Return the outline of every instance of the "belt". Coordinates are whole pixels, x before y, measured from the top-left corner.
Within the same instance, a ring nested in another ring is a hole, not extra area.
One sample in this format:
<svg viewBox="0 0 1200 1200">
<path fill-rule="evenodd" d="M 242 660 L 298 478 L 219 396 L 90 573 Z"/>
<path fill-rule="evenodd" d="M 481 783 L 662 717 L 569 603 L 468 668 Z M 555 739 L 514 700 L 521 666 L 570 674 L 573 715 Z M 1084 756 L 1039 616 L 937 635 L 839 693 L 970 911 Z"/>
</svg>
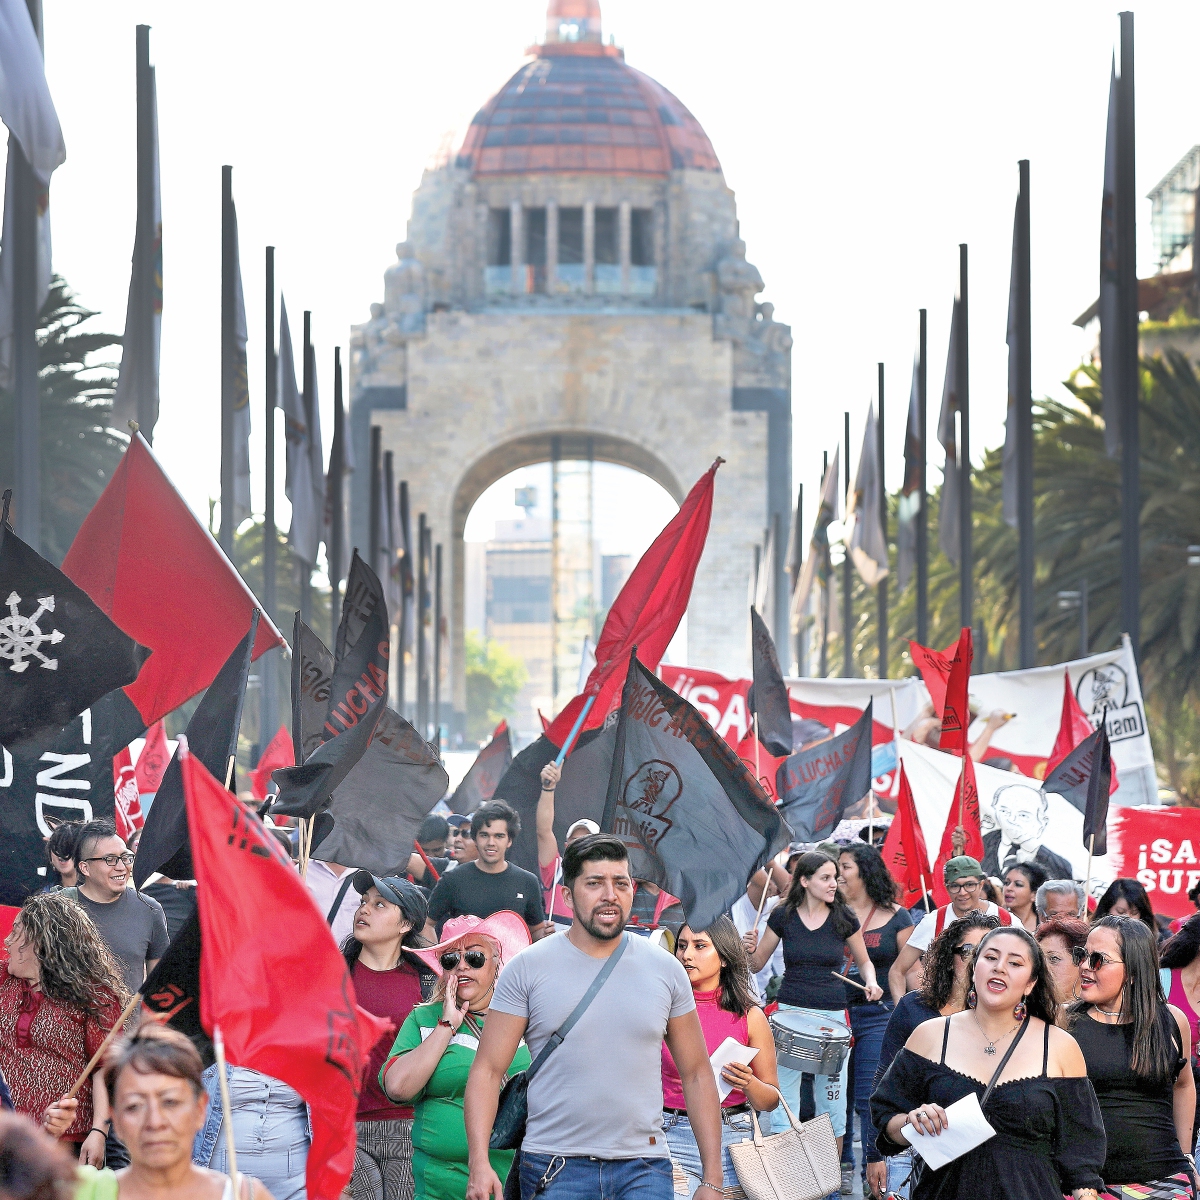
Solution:
<svg viewBox="0 0 1200 1200">
<path fill-rule="evenodd" d="M 750 1111 L 750 1106 L 747 1102 L 742 1104 L 730 1106 L 722 1106 L 721 1111 L 723 1117 L 727 1114 L 738 1114 L 745 1113 Z M 687 1116 L 687 1108 L 679 1108 L 663 1107 L 663 1113 L 676 1116 Z"/>
</svg>

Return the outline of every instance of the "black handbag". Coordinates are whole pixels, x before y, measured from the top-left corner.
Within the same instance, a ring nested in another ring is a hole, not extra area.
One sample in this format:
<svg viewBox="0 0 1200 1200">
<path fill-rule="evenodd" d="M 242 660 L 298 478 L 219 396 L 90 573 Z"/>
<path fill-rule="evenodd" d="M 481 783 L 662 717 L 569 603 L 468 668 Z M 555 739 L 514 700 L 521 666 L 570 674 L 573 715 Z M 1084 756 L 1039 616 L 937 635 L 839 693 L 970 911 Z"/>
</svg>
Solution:
<svg viewBox="0 0 1200 1200">
<path fill-rule="evenodd" d="M 529 1082 L 536 1074 L 582 1016 L 611 974 L 624 951 L 630 935 L 626 933 L 573 1011 L 560 1028 L 551 1036 L 528 1068 L 511 1076 L 505 1084 L 500 1094 L 497 1113 L 488 1147 L 493 1150 L 515 1150 L 520 1148 L 525 1132 L 528 1110 L 527 1094 Z"/>
</svg>

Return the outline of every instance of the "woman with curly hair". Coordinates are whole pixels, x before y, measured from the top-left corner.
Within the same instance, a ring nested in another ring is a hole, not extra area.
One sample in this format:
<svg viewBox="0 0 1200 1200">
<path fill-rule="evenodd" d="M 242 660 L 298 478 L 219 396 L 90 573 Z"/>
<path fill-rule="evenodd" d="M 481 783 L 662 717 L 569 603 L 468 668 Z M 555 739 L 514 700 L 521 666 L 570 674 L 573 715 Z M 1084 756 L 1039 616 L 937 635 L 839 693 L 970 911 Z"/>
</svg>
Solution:
<svg viewBox="0 0 1200 1200">
<path fill-rule="evenodd" d="M 109 1104 L 98 1070 L 81 1091 L 71 1119 L 63 1129 L 64 1107 L 56 1102 L 67 1093 L 119 1018 L 127 997 L 122 972 L 87 913 L 60 892 L 27 897 L 5 942 L 9 957 L 0 967 L 0 1070 L 9 1083 L 15 1108 L 52 1128 L 83 1163 L 103 1167 Z"/>
</svg>

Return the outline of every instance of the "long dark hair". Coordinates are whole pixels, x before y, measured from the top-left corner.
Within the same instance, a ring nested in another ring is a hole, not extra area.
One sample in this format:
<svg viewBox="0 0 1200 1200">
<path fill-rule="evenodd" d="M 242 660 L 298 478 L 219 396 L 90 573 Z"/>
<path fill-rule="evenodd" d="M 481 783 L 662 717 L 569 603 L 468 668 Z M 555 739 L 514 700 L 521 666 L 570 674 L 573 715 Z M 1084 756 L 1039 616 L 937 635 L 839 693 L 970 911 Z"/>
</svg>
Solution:
<svg viewBox="0 0 1200 1200">
<path fill-rule="evenodd" d="M 868 897 L 877 906 L 887 909 L 893 909 L 900 894 L 899 886 L 889 872 L 877 847 L 863 843 L 851 843 L 843 848 L 840 853 L 850 855 L 854 860 Z"/>
<path fill-rule="evenodd" d="M 733 921 L 726 915 L 722 914 L 705 930 L 701 931 L 710 941 L 721 962 L 718 1007 L 739 1017 L 745 1017 L 748 1012 L 759 1004 L 750 984 L 749 960 L 744 945 Z"/>
<path fill-rule="evenodd" d="M 1159 973 L 1159 959 L 1156 935 L 1141 920 L 1128 916 L 1107 916 L 1094 923 L 1093 928 L 1108 928 L 1114 931 L 1120 944 L 1126 972 L 1120 1007 L 1131 1020 L 1133 1028 L 1133 1042 L 1130 1067 L 1136 1075 L 1154 1086 L 1166 1088 L 1174 1082 L 1179 1052 L 1175 1039 L 1177 1028 L 1167 1009 Z M 1090 1002 L 1084 1001 L 1072 1007 L 1073 1018 L 1085 1015 Z"/>
<path fill-rule="evenodd" d="M 801 882 L 802 878 L 811 878 L 827 863 L 833 864 L 836 878 L 837 863 L 828 855 L 820 851 L 809 851 L 796 858 L 790 886 L 784 902 L 786 907 L 795 913 L 804 899 L 806 890 Z M 837 936 L 844 940 L 853 934 L 858 928 L 857 920 L 839 893 L 835 892 L 834 901 L 830 904 L 832 929 Z"/>
<path fill-rule="evenodd" d="M 1187 920 L 1177 933 L 1165 942 L 1159 949 L 1160 966 L 1173 970 L 1179 970 L 1189 965 L 1200 952 L 1200 912 Z"/>
<path fill-rule="evenodd" d="M 1034 896 L 1033 902 L 1036 908 L 1036 893 L 1041 886 L 1048 881 L 1048 873 L 1038 863 L 1020 862 L 1010 862 L 1003 870 L 1002 878 L 1006 883 L 1008 874 L 1015 870 L 1023 874 Z"/>
<path fill-rule="evenodd" d="M 1157 935 L 1157 926 L 1152 907 L 1145 889 L 1140 882 L 1132 878 L 1118 878 L 1111 883 L 1098 901 L 1092 920 L 1093 927 L 1108 917 L 1113 906 L 1119 900 L 1124 899 L 1130 907 L 1136 911 L 1138 919 Z"/>
<path fill-rule="evenodd" d="M 949 1002 L 955 983 L 955 948 L 960 944 L 965 933 L 971 929 L 993 930 L 999 926 L 999 918 L 973 909 L 964 917 L 950 922 L 927 950 L 924 959 L 924 973 L 920 996 L 922 1003 L 933 1010 L 939 1010 Z"/>
<path fill-rule="evenodd" d="M 414 948 L 425 948 L 429 943 L 422 934 L 427 916 L 427 905 L 423 894 L 412 884 L 398 891 L 405 903 L 399 906 L 402 919 L 410 927 L 402 937 L 400 955 L 394 969 L 399 969 L 406 963 L 421 974 L 430 974 L 430 968 L 409 951 Z M 362 943 L 351 933 L 344 940 L 340 948 L 349 970 L 353 971 L 362 951 Z"/>
<path fill-rule="evenodd" d="M 1030 953 L 1034 986 L 1024 1000 L 1028 1014 L 1044 1021 L 1049 1025 L 1057 1024 L 1059 1019 L 1059 1006 L 1054 994 L 1042 950 L 1034 936 L 1022 926 L 1013 924 L 1008 926 L 1000 926 L 987 934 L 977 946 L 973 959 L 971 986 L 974 990 L 974 970 L 978 968 L 983 953 L 989 942 L 1002 935 L 1015 936 L 1025 943 Z"/>
</svg>

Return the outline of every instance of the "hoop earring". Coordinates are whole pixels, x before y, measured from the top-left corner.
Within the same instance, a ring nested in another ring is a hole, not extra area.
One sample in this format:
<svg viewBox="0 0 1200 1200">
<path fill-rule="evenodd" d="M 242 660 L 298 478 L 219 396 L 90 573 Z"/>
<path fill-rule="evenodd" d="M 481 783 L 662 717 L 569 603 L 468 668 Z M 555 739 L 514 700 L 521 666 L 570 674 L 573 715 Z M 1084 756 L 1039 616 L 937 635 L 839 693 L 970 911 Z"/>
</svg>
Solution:
<svg viewBox="0 0 1200 1200">
<path fill-rule="evenodd" d="M 1013 1013 L 1013 1017 L 1015 1021 L 1022 1022 L 1027 1018 L 1027 1007 L 1024 998 L 1014 1006 Z"/>
<path fill-rule="evenodd" d="M 966 997 L 967 1008 L 973 1010 L 976 1008 L 978 1000 L 977 993 L 973 984 L 968 991 Z"/>
</svg>

